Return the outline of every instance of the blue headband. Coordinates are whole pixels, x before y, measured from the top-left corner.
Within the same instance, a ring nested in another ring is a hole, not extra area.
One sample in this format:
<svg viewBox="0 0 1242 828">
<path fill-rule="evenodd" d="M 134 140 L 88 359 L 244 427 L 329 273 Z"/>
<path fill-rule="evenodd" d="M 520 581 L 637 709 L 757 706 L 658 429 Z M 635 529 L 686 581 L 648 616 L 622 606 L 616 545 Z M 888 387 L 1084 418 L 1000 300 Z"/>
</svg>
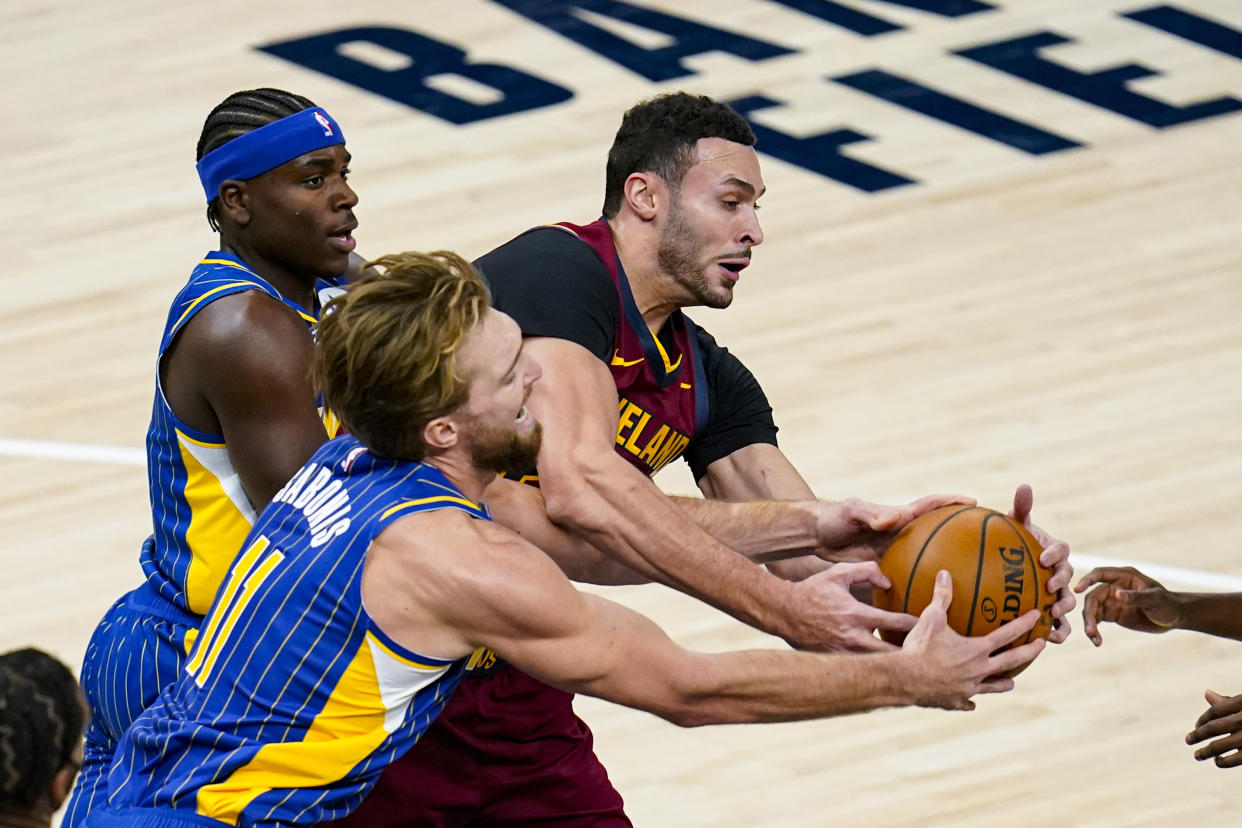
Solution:
<svg viewBox="0 0 1242 828">
<path fill-rule="evenodd" d="M 245 180 L 250 179 L 313 150 L 346 143 L 338 123 L 320 108 L 310 108 L 293 114 L 241 135 L 203 156 L 196 166 L 208 203 L 218 197 L 220 186 L 227 180 Z"/>
</svg>

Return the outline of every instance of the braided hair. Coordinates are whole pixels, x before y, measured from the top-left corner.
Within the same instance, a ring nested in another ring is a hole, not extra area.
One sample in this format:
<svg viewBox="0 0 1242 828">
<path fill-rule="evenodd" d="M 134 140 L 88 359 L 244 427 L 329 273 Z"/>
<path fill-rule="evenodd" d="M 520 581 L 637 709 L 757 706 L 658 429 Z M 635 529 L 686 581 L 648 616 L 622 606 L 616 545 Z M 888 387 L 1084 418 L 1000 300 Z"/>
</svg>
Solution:
<svg viewBox="0 0 1242 828">
<path fill-rule="evenodd" d="M 0 655 L 0 808 L 30 808 L 46 792 L 56 774 L 71 762 L 74 750 L 81 739 L 85 721 L 85 714 L 77 682 L 69 668 L 53 657 L 37 649 L 27 648 Z"/>
<path fill-rule="evenodd" d="M 304 97 L 275 88 L 262 88 L 233 93 L 210 112 L 204 123 L 197 146 L 196 160 L 200 160 L 208 153 L 235 138 L 300 111 L 315 107 L 314 103 Z M 214 231 L 219 231 L 217 199 L 213 198 L 207 208 L 207 217 L 209 224 Z"/>
</svg>

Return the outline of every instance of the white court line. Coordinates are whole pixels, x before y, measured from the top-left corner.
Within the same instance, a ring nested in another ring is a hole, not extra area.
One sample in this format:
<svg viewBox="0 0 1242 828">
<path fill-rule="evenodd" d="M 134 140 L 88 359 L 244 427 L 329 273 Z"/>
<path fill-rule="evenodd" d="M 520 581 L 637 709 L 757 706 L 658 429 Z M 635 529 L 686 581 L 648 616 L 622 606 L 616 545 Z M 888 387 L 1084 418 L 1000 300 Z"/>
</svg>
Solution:
<svg viewBox="0 0 1242 828">
<path fill-rule="evenodd" d="M 77 461 L 82 462 L 107 463 L 122 465 L 146 466 L 145 450 L 139 448 L 6 438 L 0 438 L 0 456 Z"/>
<path fill-rule="evenodd" d="M 1144 563 L 1084 554 L 1071 553 L 1071 563 L 1074 567 L 1076 579 L 1094 567 L 1101 566 L 1120 567 L 1131 566 L 1168 587 L 1177 587 L 1195 591 L 1224 592 L 1242 592 L 1242 577 L 1221 574 L 1151 563 Z"/>
<path fill-rule="evenodd" d="M 20 457 L 145 466 L 145 450 L 137 448 L 5 438 L 0 438 L 0 456 Z M 1073 553 L 1070 558 L 1077 576 L 1096 566 L 1133 566 L 1149 576 L 1170 586 L 1209 591 L 1242 592 L 1242 577 L 1150 563 L 1134 562 L 1085 554 Z"/>
</svg>

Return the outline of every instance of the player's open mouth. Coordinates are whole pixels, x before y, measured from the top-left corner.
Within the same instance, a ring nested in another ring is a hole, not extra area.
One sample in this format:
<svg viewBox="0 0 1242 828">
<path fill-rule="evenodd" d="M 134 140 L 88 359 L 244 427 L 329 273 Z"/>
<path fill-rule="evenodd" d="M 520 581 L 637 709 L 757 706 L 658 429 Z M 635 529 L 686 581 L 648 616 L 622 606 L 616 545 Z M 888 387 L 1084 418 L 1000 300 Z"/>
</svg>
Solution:
<svg viewBox="0 0 1242 828">
<path fill-rule="evenodd" d="M 524 404 L 515 420 L 515 424 L 520 425 L 525 425 L 531 420 L 530 414 L 526 406 Z"/>
<path fill-rule="evenodd" d="M 750 260 L 730 260 L 717 263 L 726 278 L 731 282 L 735 282 L 739 280 L 741 271 L 748 266 Z"/>
<path fill-rule="evenodd" d="M 330 243 L 337 249 L 342 252 L 347 253 L 352 252 L 356 246 L 356 241 L 349 232 L 340 234 L 329 236 Z"/>
</svg>

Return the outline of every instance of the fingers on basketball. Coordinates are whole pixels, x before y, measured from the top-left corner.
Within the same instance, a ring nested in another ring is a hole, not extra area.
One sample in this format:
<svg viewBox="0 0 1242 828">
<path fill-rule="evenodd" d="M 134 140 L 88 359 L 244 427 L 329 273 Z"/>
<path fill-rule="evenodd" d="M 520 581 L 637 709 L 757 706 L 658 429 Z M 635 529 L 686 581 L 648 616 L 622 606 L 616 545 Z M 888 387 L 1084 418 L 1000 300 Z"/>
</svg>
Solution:
<svg viewBox="0 0 1242 828">
<path fill-rule="evenodd" d="M 944 613 L 949 626 L 964 636 L 993 636 L 988 642 L 989 652 L 1007 647 L 1017 647 L 1052 635 L 1052 610 L 1058 598 L 1046 588 L 1054 571 L 1038 562 L 1043 549 L 1030 531 L 1013 519 L 993 510 L 957 504 L 938 509 L 917 518 L 898 534 L 878 563 L 893 587 L 875 592 L 874 603 L 877 608 L 916 615 L 933 606 Z M 949 573 L 951 583 L 937 584 L 937 575 L 941 570 Z M 1020 664 L 1028 663 L 1040 650 L 1029 648 Z"/>
</svg>

